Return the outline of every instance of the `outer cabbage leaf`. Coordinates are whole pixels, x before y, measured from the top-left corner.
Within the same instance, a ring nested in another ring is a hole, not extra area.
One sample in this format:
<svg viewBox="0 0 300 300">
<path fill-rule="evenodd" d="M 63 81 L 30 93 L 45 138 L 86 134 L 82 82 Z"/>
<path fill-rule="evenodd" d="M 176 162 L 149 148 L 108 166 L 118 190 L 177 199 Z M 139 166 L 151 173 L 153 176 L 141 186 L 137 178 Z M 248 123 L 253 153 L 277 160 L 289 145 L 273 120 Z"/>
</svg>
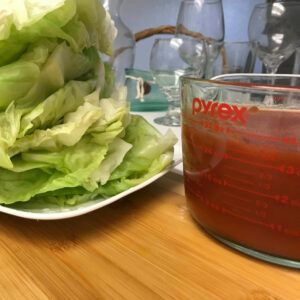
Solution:
<svg viewBox="0 0 300 300">
<path fill-rule="evenodd" d="M 54 152 L 45 150 L 35 150 L 27 152 L 23 152 L 20 156 L 21 159 L 18 158 L 13 162 L 17 161 L 15 165 L 25 165 L 25 163 L 43 163 L 44 169 L 55 169 L 63 173 L 70 173 L 80 169 L 84 168 L 90 164 L 93 158 L 97 157 L 97 151 L 102 149 L 106 150 L 102 153 L 106 153 L 108 147 L 107 145 L 103 147 L 93 141 L 88 135 L 83 138 L 75 145 L 70 147 L 66 147 L 62 148 L 62 150 Z M 24 163 L 20 163 L 22 159 Z M 33 164 L 32 170 L 35 168 Z"/>
<path fill-rule="evenodd" d="M 76 42 L 73 37 L 64 31 L 60 26 L 66 23 L 58 24 L 54 23 L 54 20 L 59 19 L 54 17 L 55 16 L 50 17 L 47 15 L 41 19 L 30 26 L 25 27 L 19 30 L 17 30 L 13 25 L 9 36 L 6 40 L 0 40 L 0 67 L 18 59 L 26 50 L 29 45 L 38 41 L 43 38 L 57 39 L 61 39 L 67 41 L 70 46 L 76 51 L 81 50 Z M 65 14 L 66 21 L 70 16 L 71 15 Z M 69 0 L 65 3 L 71 3 L 75 0 Z M 72 6 L 71 10 L 74 11 Z M 64 6 L 65 9 L 68 6 Z"/>
<path fill-rule="evenodd" d="M 34 84 L 38 79 L 40 75 L 40 69 L 35 63 L 20 61 L 0 68 L 0 110 L 4 109 L 13 101 L 22 97 L 28 93 Z"/>
<path fill-rule="evenodd" d="M 101 52 L 110 55 L 112 54 L 112 43 L 116 36 L 117 32 L 109 14 L 105 10 L 102 5 L 99 5 L 99 0 L 76 0 L 77 6 L 77 13 L 79 20 L 84 23 L 90 36 L 91 42 Z"/>
<path fill-rule="evenodd" d="M 123 161 L 117 169 L 111 175 L 107 184 L 100 186 L 97 191 L 100 195 L 109 196 L 117 194 L 145 181 L 161 171 L 171 164 L 173 157 L 173 147 L 177 141 L 176 137 L 170 130 L 163 136 L 144 119 L 140 116 L 133 116 L 130 124 L 126 129 L 124 140 L 133 146 L 131 150 L 126 155 Z"/>
<path fill-rule="evenodd" d="M 55 47 L 56 43 L 45 40 L 40 41 L 31 45 L 26 52 L 19 60 L 15 62 L 2 67 L 0 67 L 0 109 L 5 109 L 11 102 L 19 99 L 25 96 L 39 79 L 40 75 L 41 66 L 45 63 L 50 53 Z"/>
<path fill-rule="evenodd" d="M 108 54 L 112 52 L 112 42 L 116 35 L 116 30 L 110 17 L 100 4 L 98 0 L 55 0 L 51 1 L 43 0 L 26 0 L 17 2 L 14 0 L 5 0 L 0 3 L 0 67 L 18 59 L 31 43 L 35 42 L 42 38 L 60 39 L 65 41 L 71 46 L 74 51 L 78 52 L 87 47 L 95 46 L 100 51 Z"/>
<path fill-rule="evenodd" d="M 48 58 L 50 54 L 51 54 L 58 44 L 56 40 L 44 39 L 42 39 L 32 44 L 27 48 L 27 51 L 23 54 L 19 60 L 20 61 L 24 61 L 34 63 L 40 68 L 41 68 Z"/>
<path fill-rule="evenodd" d="M 130 117 L 126 103 L 126 88 L 113 92 L 114 78 L 111 67 L 102 62 L 98 51 L 110 55 L 112 51 L 112 42 L 116 34 L 116 30 L 110 17 L 97 0 L 21 0 L 3 0 L 0 4 L 0 182 L 1 189 L 0 203 L 10 205 L 17 202 L 27 206 L 73 205 L 92 199 L 97 196 L 110 196 L 123 191 L 155 175 L 171 163 L 173 156 L 173 149 L 176 139 L 169 131 L 164 137 L 141 117 Z"/>
<path fill-rule="evenodd" d="M 144 119 L 139 116 L 133 116 L 130 124 L 126 129 L 126 134 L 124 138 L 125 142 L 132 145 L 132 147 L 125 156 L 122 162 L 112 173 L 107 182 L 105 176 L 102 178 L 105 185 L 100 185 L 98 189 L 92 193 L 88 193 L 83 191 L 77 194 L 68 193 L 68 195 L 58 194 L 50 194 L 52 199 L 55 198 L 57 202 L 66 205 L 72 205 L 90 200 L 98 196 L 109 197 L 118 194 L 147 180 L 160 172 L 169 166 L 173 160 L 173 147 L 177 141 L 176 137 L 170 130 L 163 136 Z M 100 165 L 99 169 L 92 175 L 99 175 Z M 105 167 L 105 159 L 102 164 Z M 106 158 L 109 160 L 109 153 Z"/>
<path fill-rule="evenodd" d="M 76 12 L 76 6 L 74 0 L 57 0 L 51 1 L 29 0 L 15 2 L 14 0 L 4 0 L 4 3 L 0 2 L 0 10 L 1 14 L 0 23 L 0 66 L 10 63 L 20 57 L 30 44 L 35 42 L 42 38 L 59 38 L 67 41 L 74 49 L 78 49 L 78 45 L 73 38 L 60 28 L 65 25 L 73 18 Z"/>
<path fill-rule="evenodd" d="M 63 27 L 64 32 L 69 36 L 73 38 L 74 42 L 76 40 L 77 48 L 80 49 L 88 48 L 93 46 L 90 35 L 84 23 L 79 20 L 75 17 L 74 19 Z"/>
<path fill-rule="evenodd" d="M 162 154 L 157 158 L 153 160 L 147 170 L 146 168 L 142 174 L 140 171 L 139 175 L 133 173 L 131 176 L 108 181 L 105 185 L 101 186 L 97 189 L 95 193 L 102 196 L 108 197 L 113 196 L 122 192 L 130 188 L 140 184 L 149 179 L 155 175 L 159 173 L 165 169 L 172 163 L 173 159 L 173 151 L 169 150 Z"/>
<path fill-rule="evenodd" d="M 85 166 L 80 160 L 95 160 L 84 153 L 94 153 L 91 150 L 86 148 L 87 151 L 74 151 L 74 148 L 66 149 L 60 153 L 56 153 L 52 155 L 48 152 L 38 151 L 32 151 L 22 155 L 23 164 L 17 165 L 24 168 L 27 163 L 32 166 L 40 164 L 45 164 L 60 171 L 60 180 L 55 181 L 52 185 L 53 178 L 49 179 L 50 185 L 42 183 L 43 188 L 39 187 L 39 192 L 35 192 L 35 196 L 29 201 L 25 203 L 15 203 L 16 207 L 24 209 L 36 209 L 70 205 L 74 205 L 91 200 L 98 196 L 111 196 L 126 190 L 150 178 L 164 169 L 171 164 L 173 157 L 173 146 L 176 142 L 176 138 L 171 132 L 167 132 L 165 136 L 160 135 L 156 130 L 141 117 L 134 116 L 129 126 L 126 130 L 125 141 L 117 138 L 109 146 L 100 146 L 100 152 L 103 148 L 103 158 L 99 160 L 93 166 L 93 171 L 87 174 L 83 183 L 73 187 L 71 185 L 70 174 L 80 176 L 80 170 L 73 171 L 76 166 Z M 158 151 L 149 156 L 147 164 L 145 162 L 145 155 L 149 154 L 152 143 L 159 143 L 159 141 L 163 144 Z M 144 169 L 137 172 L 134 167 L 130 167 L 130 172 L 124 172 L 124 165 L 130 166 L 134 163 L 134 159 L 139 165 L 144 165 Z M 6 198 L 6 203 L 11 203 L 12 199 L 18 199 L 17 195 L 15 194 Z M 66 160 L 67 152 L 76 157 Z M 62 172 L 70 172 L 67 179 L 62 176 Z M 148 149 L 144 154 L 141 148 L 141 143 Z M 89 135 L 80 142 L 74 147 L 78 147 L 82 142 L 88 140 Z M 107 176 L 111 171 L 112 173 L 107 182 Z M 94 188 L 98 182 L 100 185 L 96 190 Z M 147 138 L 141 138 L 145 133 Z M 115 176 L 122 173 L 125 176 Z M 139 164 L 139 160 L 143 160 L 142 164 Z M 21 201 L 28 201 L 21 197 Z M 107 183 L 102 186 L 100 182 Z M 117 154 L 118 150 L 123 153 Z M 93 138 L 88 141 L 93 142 Z M 1 171 L 0 173 L 0 183 L 1 181 Z M 27 195 L 23 188 L 23 193 Z M 131 140 L 131 146 L 128 140 Z M 0 197 L 0 201 L 4 199 Z M 122 161 L 121 164 L 117 166 Z"/>
<path fill-rule="evenodd" d="M 106 184 L 110 177 L 112 172 L 121 164 L 125 156 L 132 147 L 132 145 L 126 142 L 119 138 L 117 138 L 109 145 L 109 149 L 107 154 L 104 160 L 100 165 L 98 169 L 91 175 L 92 179 L 96 182 L 98 182 L 102 185 Z"/>
<path fill-rule="evenodd" d="M 60 7 L 64 5 L 65 0 L 54 0 L 50 1 L 44 0 L 26 0 L 22 1 L 8 0 L 2 0 L 0 3 L 0 10 L 3 15 L 1 19 L 0 25 L 0 41 L 9 37 L 9 36 L 12 25 L 13 25 L 19 30 L 36 22 L 41 19 L 47 14 Z"/>
<path fill-rule="evenodd" d="M 118 121 L 122 122 L 123 126 L 126 128 L 130 121 L 129 109 L 126 102 L 127 92 L 126 87 L 121 87 L 112 94 L 110 98 L 105 98 L 100 100 L 99 105 L 103 111 L 104 116 L 95 123 L 88 131 L 94 134 L 100 133 L 104 131 L 106 127 L 115 122 Z"/>
<path fill-rule="evenodd" d="M 9 153 L 11 157 L 19 153 L 27 151 L 30 149 L 44 149 L 54 151 L 58 150 L 63 146 L 72 146 L 79 142 L 89 127 L 101 117 L 102 113 L 102 109 L 86 102 L 74 112 L 69 113 L 64 116 L 64 122 L 51 128 L 44 130 L 36 130 L 31 134 L 17 140 L 9 150 Z"/>
<path fill-rule="evenodd" d="M 13 167 L 13 166 L 8 153 L 8 149 L 14 144 L 17 138 L 20 127 L 20 121 L 22 113 L 20 110 L 16 110 L 14 104 L 11 104 L 6 111 L 0 114 L 0 167 L 9 169 Z"/>
<path fill-rule="evenodd" d="M 87 192 L 84 188 L 80 187 L 73 188 L 65 188 L 58 190 L 47 192 L 43 194 L 39 194 L 33 197 L 30 201 L 24 202 L 19 202 L 9 205 L 17 209 L 28 210 L 34 211 L 35 210 L 42 210 L 46 208 L 49 209 L 55 209 L 68 206 L 73 206 L 82 203 L 86 202 L 92 199 L 96 196 L 95 192 Z"/>
<path fill-rule="evenodd" d="M 24 107 L 30 107 L 40 102 L 45 99 L 53 93 L 64 86 L 65 83 L 71 80 L 79 79 L 88 73 L 91 74 L 85 78 L 82 79 L 86 80 L 95 77 L 97 68 L 99 64 L 99 57 L 97 54 L 95 49 L 87 49 L 82 53 L 76 53 L 65 43 L 60 43 L 54 50 L 48 58 L 42 68 L 38 79 L 26 95 L 17 101 L 17 105 Z"/>
<path fill-rule="evenodd" d="M 37 43 L 33 44 L 23 56 L 18 61 L 0 68 L 0 109 L 6 109 L 9 104 L 14 100 L 18 106 L 30 108 L 43 100 L 62 87 L 70 80 L 79 79 L 87 80 L 96 77 L 100 63 L 100 59 L 95 48 L 86 49 L 83 53 L 76 53 L 65 43 L 58 44 L 48 40 L 42 40 Z"/>
<path fill-rule="evenodd" d="M 137 177 L 147 172 L 154 160 L 158 158 L 163 154 L 171 150 L 178 140 L 170 130 L 163 136 L 143 118 L 140 116 L 133 116 L 129 126 L 126 129 L 124 140 L 134 146 L 125 158 L 123 162 L 111 176 L 110 180 L 135 176 Z"/>
<path fill-rule="evenodd" d="M 64 115 L 70 112 L 75 111 L 78 107 L 84 103 L 84 97 L 91 93 L 95 87 L 95 83 L 94 79 L 89 81 L 71 81 L 64 86 L 64 87 L 53 94 L 44 101 L 38 105 L 34 107 L 34 109 L 29 112 L 22 117 L 21 122 L 20 131 L 18 137 L 24 137 L 29 131 L 31 132 L 36 129 L 45 129 L 53 126 L 59 123 L 63 119 Z"/>
<path fill-rule="evenodd" d="M 97 168 L 104 158 L 107 151 L 107 147 L 101 147 L 97 144 L 91 142 L 87 139 L 83 139 L 76 147 L 76 149 L 67 149 L 59 153 L 36 153 L 27 154 L 28 165 L 36 163 L 42 165 L 46 164 L 51 168 L 36 168 L 21 172 L 16 172 L 4 169 L 0 169 L 0 179 L 2 190 L 0 194 L 0 203 L 7 204 L 11 204 L 19 201 L 21 202 L 28 201 L 36 195 L 67 188 L 71 188 L 82 187 L 83 190 L 87 189 L 91 192 L 97 187 L 96 183 L 90 180 L 90 176 Z M 22 166 L 24 170 L 25 163 Z M 58 169 L 50 169 L 54 167 Z"/>
</svg>

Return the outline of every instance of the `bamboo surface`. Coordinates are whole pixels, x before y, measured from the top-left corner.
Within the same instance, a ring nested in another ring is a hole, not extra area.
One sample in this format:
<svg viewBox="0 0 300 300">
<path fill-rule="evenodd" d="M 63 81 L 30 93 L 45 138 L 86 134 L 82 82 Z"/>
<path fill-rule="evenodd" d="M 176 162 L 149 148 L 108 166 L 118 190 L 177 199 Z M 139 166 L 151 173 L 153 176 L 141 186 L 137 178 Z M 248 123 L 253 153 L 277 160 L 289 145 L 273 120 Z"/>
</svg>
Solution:
<svg viewBox="0 0 300 300">
<path fill-rule="evenodd" d="M 90 214 L 72 219 L 60 221 L 31 221 L 0 214 L 0 299 L 148 299 L 252 300 L 300 300 L 300 271 L 279 267 L 253 259 L 229 249 L 211 238 L 193 221 L 186 207 L 181 176 L 170 173 L 151 185 L 111 205 Z"/>
</svg>

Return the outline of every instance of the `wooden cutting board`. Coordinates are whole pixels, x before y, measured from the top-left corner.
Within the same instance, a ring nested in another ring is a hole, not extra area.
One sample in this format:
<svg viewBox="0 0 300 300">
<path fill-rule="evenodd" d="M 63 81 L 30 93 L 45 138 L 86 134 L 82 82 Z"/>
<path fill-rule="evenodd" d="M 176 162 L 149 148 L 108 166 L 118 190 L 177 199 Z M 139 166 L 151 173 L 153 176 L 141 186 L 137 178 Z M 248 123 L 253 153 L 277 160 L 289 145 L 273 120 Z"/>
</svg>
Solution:
<svg viewBox="0 0 300 300">
<path fill-rule="evenodd" d="M 149 299 L 252 300 L 300 300 L 300 271 L 279 267 L 253 259 L 229 249 L 211 238 L 193 221 L 186 207 L 181 176 L 169 174 L 163 178 L 146 188 L 112 205 L 87 215 L 68 220 L 58 221 L 31 221 L 0 214 L 0 299 Z"/>
</svg>

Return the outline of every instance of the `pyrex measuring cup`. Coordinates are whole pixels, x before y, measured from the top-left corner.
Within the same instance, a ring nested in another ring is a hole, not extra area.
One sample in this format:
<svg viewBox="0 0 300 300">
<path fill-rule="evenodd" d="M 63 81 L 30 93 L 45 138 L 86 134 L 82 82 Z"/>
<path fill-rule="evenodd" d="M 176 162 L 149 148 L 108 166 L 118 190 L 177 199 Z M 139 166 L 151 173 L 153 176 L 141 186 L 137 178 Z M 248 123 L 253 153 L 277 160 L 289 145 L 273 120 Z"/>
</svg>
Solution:
<svg viewBox="0 0 300 300">
<path fill-rule="evenodd" d="M 185 191 L 188 205 L 193 215 L 202 227 L 218 239 L 234 248 L 256 257 L 279 264 L 300 268 L 300 76 L 270 75 L 272 76 L 237 74 L 235 75 L 224 75 L 215 80 L 202 80 L 190 77 L 183 77 L 181 82 L 182 100 L 182 133 Z"/>
</svg>

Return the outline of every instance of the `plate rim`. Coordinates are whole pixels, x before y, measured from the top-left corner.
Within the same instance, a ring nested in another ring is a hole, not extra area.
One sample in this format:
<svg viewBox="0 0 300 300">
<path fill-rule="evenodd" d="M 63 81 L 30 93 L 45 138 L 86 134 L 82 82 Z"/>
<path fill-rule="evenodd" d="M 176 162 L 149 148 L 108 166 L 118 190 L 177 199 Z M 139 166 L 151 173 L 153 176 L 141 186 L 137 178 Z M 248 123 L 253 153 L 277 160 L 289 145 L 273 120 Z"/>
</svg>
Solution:
<svg viewBox="0 0 300 300">
<path fill-rule="evenodd" d="M 101 201 L 76 209 L 68 211 L 54 212 L 35 212 L 20 210 L 0 205 L 0 213 L 3 213 L 17 217 L 34 220 L 57 220 L 68 219 L 76 217 L 90 213 L 113 203 L 147 186 L 160 178 L 176 167 L 176 166 L 182 162 L 182 158 L 178 155 L 177 158 L 174 152 L 173 163 L 168 167 L 159 173 L 153 176 L 140 184 L 130 188 L 129 189 L 114 196 L 105 199 L 99 198 L 95 198 L 94 201 L 101 200 Z"/>
</svg>

